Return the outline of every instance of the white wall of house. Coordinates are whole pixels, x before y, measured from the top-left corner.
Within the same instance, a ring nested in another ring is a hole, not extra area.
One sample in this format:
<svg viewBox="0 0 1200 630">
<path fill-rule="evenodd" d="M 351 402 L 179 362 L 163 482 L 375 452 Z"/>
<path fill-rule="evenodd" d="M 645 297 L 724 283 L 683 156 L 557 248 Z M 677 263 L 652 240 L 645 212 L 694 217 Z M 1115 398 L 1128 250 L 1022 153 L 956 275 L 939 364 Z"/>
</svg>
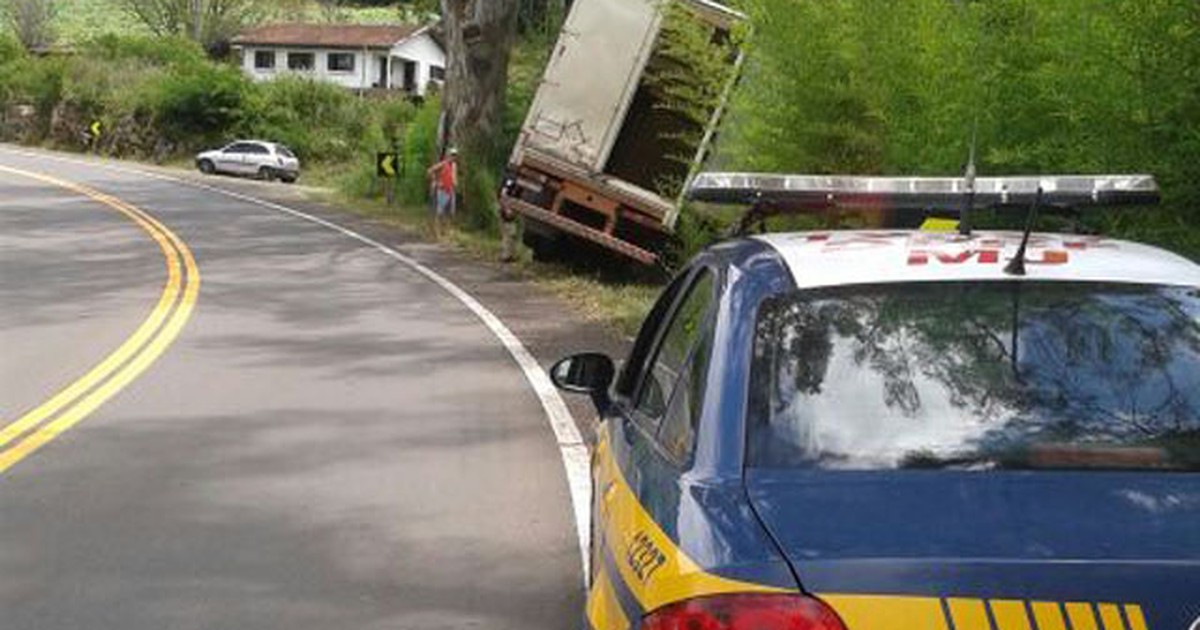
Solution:
<svg viewBox="0 0 1200 630">
<path fill-rule="evenodd" d="M 242 68 L 252 79 L 261 81 L 292 74 L 329 82 L 351 89 L 363 89 L 386 86 L 381 85 L 381 66 L 385 64 L 389 89 L 405 90 L 405 62 L 414 64 L 412 93 L 423 96 L 427 91 L 434 67 L 445 68 L 445 53 L 427 32 L 422 32 L 389 49 L 335 49 L 280 47 L 246 45 L 242 47 Z M 289 55 L 312 55 L 312 67 L 309 71 L 289 68 Z M 330 55 L 353 58 L 353 70 L 331 69 Z M 260 67 L 260 53 L 265 57 L 264 61 L 273 57 L 273 67 Z"/>
<path fill-rule="evenodd" d="M 372 49 L 364 50 L 244 46 L 242 57 L 243 70 L 254 80 L 267 80 L 290 74 L 309 77 L 354 89 L 377 87 L 380 77 L 380 58 L 387 54 L 387 49 Z M 312 55 L 312 70 L 298 70 L 289 68 L 289 55 Z M 330 56 L 340 56 L 342 60 L 353 58 L 352 69 L 331 68 Z M 268 68 L 258 67 L 259 53 L 267 56 L 274 55 L 274 66 Z"/>
<path fill-rule="evenodd" d="M 443 50 L 434 40 L 428 31 L 424 31 L 398 44 L 391 49 L 390 54 L 392 60 L 391 79 L 393 86 L 400 88 L 404 87 L 404 67 L 406 62 L 415 63 L 415 93 L 422 96 L 426 94 L 431 77 L 433 67 L 445 69 L 445 55 Z"/>
</svg>

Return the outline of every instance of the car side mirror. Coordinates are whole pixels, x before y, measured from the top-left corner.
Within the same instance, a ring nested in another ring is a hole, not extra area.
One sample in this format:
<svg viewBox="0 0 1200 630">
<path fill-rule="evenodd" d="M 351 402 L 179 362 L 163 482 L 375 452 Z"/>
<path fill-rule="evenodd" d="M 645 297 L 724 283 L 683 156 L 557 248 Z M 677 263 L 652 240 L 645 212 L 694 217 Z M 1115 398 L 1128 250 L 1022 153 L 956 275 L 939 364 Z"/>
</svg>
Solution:
<svg viewBox="0 0 1200 630">
<path fill-rule="evenodd" d="M 609 401 L 609 390 L 615 375 L 615 366 L 611 358 L 601 353 L 580 353 L 560 360 L 550 368 L 549 375 L 554 385 L 565 392 L 587 394 L 591 397 L 598 408 L 602 412 L 607 408 Z"/>
</svg>

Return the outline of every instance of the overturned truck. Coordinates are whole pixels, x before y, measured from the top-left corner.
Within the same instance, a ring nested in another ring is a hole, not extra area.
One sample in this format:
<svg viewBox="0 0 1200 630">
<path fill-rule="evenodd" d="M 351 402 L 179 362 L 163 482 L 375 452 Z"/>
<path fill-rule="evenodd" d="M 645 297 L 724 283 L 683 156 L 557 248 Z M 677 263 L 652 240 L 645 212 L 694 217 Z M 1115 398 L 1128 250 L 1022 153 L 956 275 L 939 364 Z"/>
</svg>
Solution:
<svg viewBox="0 0 1200 630">
<path fill-rule="evenodd" d="M 501 192 L 501 205 L 524 218 L 526 243 L 537 253 L 549 252 L 567 239 L 584 239 L 644 264 L 655 264 L 678 219 L 683 190 L 706 156 L 742 60 L 732 32 L 742 15 L 710 0 L 574 0 L 510 158 L 509 183 Z"/>
</svg>

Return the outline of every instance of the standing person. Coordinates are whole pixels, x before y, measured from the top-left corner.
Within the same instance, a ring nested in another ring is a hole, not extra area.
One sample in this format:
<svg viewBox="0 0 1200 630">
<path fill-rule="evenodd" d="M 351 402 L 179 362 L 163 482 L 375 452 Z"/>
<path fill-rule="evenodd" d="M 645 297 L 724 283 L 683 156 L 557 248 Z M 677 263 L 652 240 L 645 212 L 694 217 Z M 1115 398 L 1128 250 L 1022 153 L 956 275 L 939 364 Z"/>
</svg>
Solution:
<svg viewBox="0 0 1200 630">
<path fill-rule="evenodd" d="M 448 150 L 446 158 L 427 169 L 427 174 L 433 182 L 435 202 L 435 219 L 434 228 L 435 236 L 440 237 L 443 229 L 444 222 L 455 213 L 456 197 L 458 182 L 457 149 L 452 147 Z"/>
<path fill-rule="evenodd" d="M 518 219 L 515 212 L 505 207 L 502 201 L 504 196 L 511 195 L 515 192 L 516 180 L 512 174 L 506 174 L 501 187 L 501 193 L 497 202 L 500 223 L 501 239 L 501 261 L 507 263 L 512 262 L 516 260 L 515 248 L 518 229 Z"/>
</svg>

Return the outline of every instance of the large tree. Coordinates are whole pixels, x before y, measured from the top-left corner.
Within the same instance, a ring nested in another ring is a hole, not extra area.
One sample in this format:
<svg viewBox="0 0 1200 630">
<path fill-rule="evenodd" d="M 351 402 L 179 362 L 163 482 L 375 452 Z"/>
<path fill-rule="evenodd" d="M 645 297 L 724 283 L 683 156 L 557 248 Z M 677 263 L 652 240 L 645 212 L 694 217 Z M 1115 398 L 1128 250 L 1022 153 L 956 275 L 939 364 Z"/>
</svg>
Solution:
<svg viewBox="0 0 1200 630">
<path fill-rule="evenodd" d="M 189 37 L 204 46 L 210 53 L 219 52 L 227 42 L 260 8 L 255 0 L 120 0 L 121 6 L 157 36 L 179 35 Z"/>
<path fill-rule="evenodd" d="M 447 51 L 446 83 L 443 98 L 446 141 L 462 148 L 470 155 L 482 158 L 492 155 L 502 128 L 510 52 L 516 36 L 519 0 L 441 0 L 445 46 Z"/>
<path fill-rule="evenodd" d="M 7 18 L 15 34 L 25 48 L 31 50 L 47 47 L 53 42 L 53 22 L 56 10 L 55 0 L 7 0 Z"/>
</svg>

